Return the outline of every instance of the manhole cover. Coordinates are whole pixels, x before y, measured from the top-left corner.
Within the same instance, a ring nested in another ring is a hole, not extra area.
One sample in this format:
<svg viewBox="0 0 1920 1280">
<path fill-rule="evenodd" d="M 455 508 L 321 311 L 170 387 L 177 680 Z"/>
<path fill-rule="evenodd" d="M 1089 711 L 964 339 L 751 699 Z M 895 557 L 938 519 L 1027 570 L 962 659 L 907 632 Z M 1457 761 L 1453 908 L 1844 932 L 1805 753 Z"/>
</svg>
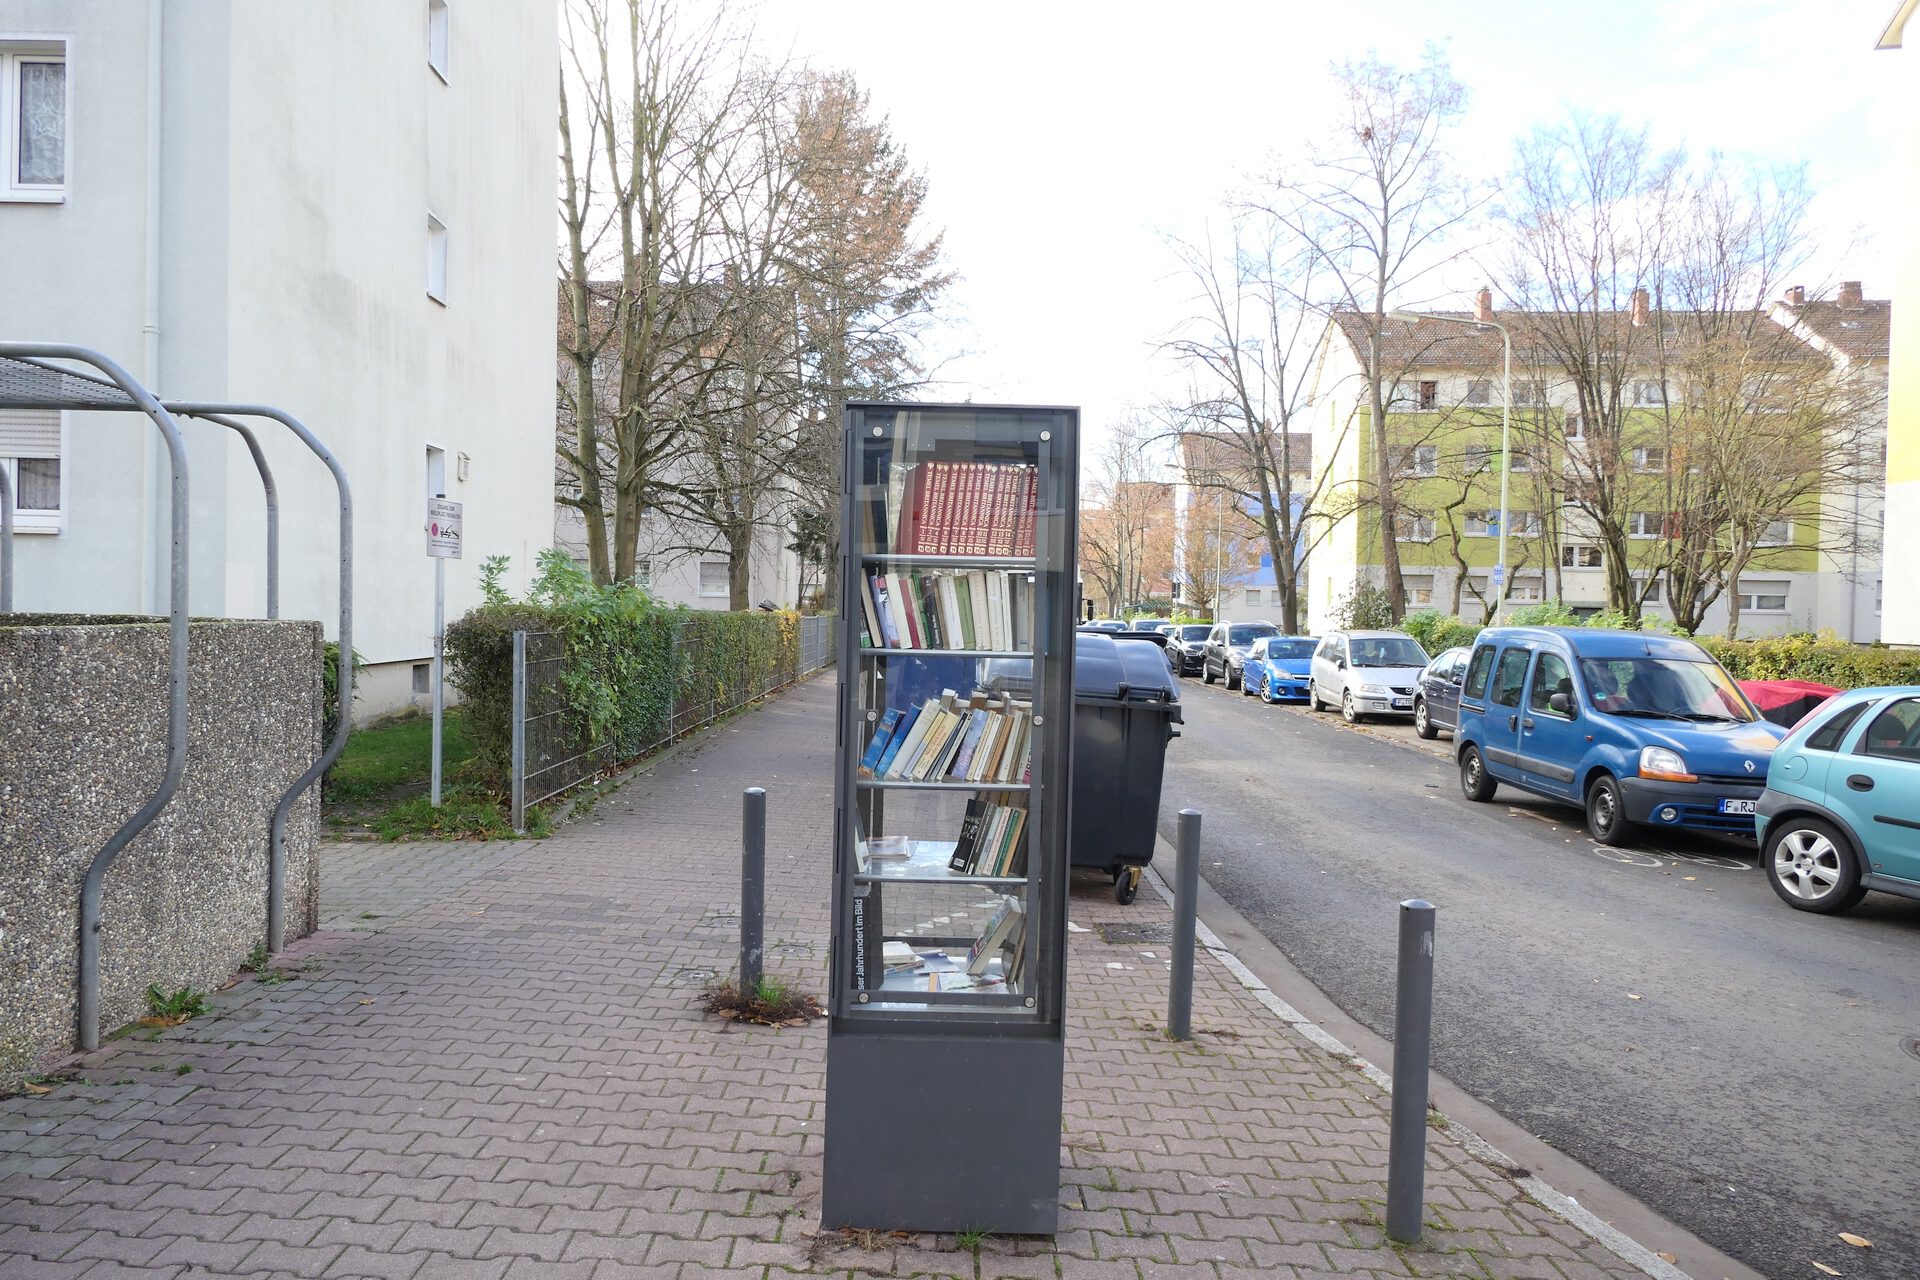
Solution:
<svg viewBox="0 0 1920 1280">
<path fill-rule="evenodd" d="M 1916 1059 L 1920 1059 L 1920 1037 L 1909 1037 L 1902 1042 L 1902 1047 L 1905 1052 Z"/>
<path fill-rule="evenodd" d="M 1104 941 L 1113 944 L 1129 945 L 1146 944 L 1170 944 L 1172 940 L 1172 926 L 1169 922 L 1142 925 L 1122 924 L 1107 924 L 1098 926 L 1098 930 Z"/>
<path fill-rule="evenodd" d="M 666 978 L 666 985 L 676 987 L 702 986 L 717 979 L 718 973 L 715 969 L 695 967 L 677 970 Z"/>
<path fill-rule="evenodd" d="M 793 958 L 810 958 L 813 954 L 813 948 L 806 944 L 777 944 L 766 949 L 769 957 L 786 959 Z"/>
</svg>

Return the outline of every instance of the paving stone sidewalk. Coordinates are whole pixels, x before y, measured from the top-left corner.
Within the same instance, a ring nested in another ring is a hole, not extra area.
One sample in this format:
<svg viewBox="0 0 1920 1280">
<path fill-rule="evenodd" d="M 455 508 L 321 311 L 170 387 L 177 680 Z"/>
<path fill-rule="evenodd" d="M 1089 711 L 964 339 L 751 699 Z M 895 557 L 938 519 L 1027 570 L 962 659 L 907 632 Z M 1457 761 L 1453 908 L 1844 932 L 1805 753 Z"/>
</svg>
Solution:
<svg viewBox="0 0 1920 1280">
<path fill-rule="evenodd" d="M 243 977 L 194 1021 L 149 1040 L 116 1040 L 49 1094 L 0 1101 L 0 1277 L 312 1276 L 389 1278 L 846 1276 L 1218 1278 L 1469 1276 L 1489 1280 L 1593 1280 L 1642 1274 L 1528 1198 L 1508 1174 L 1469 1157 L 1443 1130 L 1431 1133 L 1427 1246 L 1399 1251 L 1383 1243 L 1386 1100 L 1360 1073 L 1277 1020 L 1204 951 L 1196 975 L 1195 1042 L 1164 1040 L 1167 947 L 1154 941 L 1107 941 L 1111 928 L 1165 926 L 1168 911 L 1153 892 L 1121 908 L 1101 877 L 1075 884 L 1071 956 L 1061 1232 L 1052 1240 L 818 1233 L 825 1029 L 759 1029 L 717 1022 L 698 1011 L 699 987 L 731 966 L 736 945 L 738 794 L 755 783 L 771 790 L 767 937 L 771 968 L 818 992 L 824 979 L 831 802 L 832 678 L 799 687 L 671 757 L 549 840 L 502 845 L 333 845 L 324 854 L 326 928 L 286 952 L 280 982 Z"/>
</svg>

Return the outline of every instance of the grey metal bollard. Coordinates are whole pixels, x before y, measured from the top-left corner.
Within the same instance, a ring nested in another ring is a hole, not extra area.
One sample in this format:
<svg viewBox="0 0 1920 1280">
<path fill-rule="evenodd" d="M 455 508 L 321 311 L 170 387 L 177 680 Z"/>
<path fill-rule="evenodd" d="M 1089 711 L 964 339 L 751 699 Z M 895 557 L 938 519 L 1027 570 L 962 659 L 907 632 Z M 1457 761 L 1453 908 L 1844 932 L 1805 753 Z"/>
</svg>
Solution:
<svg viewBox="0 0 1920 1280">
<path fill-rule="evenodd" d="M 1199 843 L 1201 814 L 1190 807 L 1179 812 L 1176 832 L 1177 868 L 1168 1010 L 1168 1034 L 1173 1040 L 1191 1040 L 1191 1015 L 1199 869 Z"/>
<path fill-rule="evenodd" d="M 510 785 L 510 809 L 512 830 L 517 834 L 525 832 L 525 790 L 526 772 L 525 749 L 527 680 L 526 646 L 527 631 L 517 629 L 513 634 L 511 716 Z"/>
<path fill-rule="evenodd" d="M 1422 899 L 1400 903 L 1387 1205 L 1387 1235 L 1394 1240 L 1411 1244 L 1422 1238 L 1424 1175 L 1429 1089 L 1435 907 Z"/>
<path fill-rule="evenodd" d="M 745 790 L 743 798 L 743 826 L 740 933 L 740 993 L 752 997 L 761 980 L 763 968 L 763 929 L 766 826 L 766 790 L 753 786 Z"/>
</svg>

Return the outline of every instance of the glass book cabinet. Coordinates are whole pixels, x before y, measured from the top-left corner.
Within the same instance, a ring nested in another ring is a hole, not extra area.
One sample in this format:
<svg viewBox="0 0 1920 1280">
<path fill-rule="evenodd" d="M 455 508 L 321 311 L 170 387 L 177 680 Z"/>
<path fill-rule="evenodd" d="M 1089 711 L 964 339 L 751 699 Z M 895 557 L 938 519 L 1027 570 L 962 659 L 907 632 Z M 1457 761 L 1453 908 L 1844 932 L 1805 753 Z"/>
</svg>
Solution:
<svg viewBox="0 0 1920 1280">
<path fill-rule="evenodd" d="M 1068 408 L 856 402 L 846 407 L 841 556 L 838 740 L 823 1225 L 882 1229 L 1052 1234 L 1057 1219 L 1063 1056 L 1063 1009 L 1077 535 L 1078 410 Z"/>
</svg>

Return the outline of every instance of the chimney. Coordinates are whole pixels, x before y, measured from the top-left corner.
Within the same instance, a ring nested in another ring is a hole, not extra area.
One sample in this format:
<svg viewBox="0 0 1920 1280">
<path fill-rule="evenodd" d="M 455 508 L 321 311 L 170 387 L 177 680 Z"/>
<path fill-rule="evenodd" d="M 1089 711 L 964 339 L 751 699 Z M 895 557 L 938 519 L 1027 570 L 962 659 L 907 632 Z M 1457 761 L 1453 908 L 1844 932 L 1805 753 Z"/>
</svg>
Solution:
<svg viewBox="0 0 1920 1280">
<path fill-rule="evenodd" d="M 1476 295 L 1475 302 L 1475 319 L 1480 322 L 1485 323 L 1493 319 L 1491 287 L 1483 287 Z"/>
<path fill-rule="evenodd" d="M 1797 285 L 1787 288 L 1785 301 L 1790 305 L 1798 306 L 1805 304 L 1805 290 L 1803 286 Z"/>
<path fill-rule="evenodd" d="M 1842 309 L 1862 309 L 1864 305 L 1863 298 L 1862 282 L 1857 281 L 1844 281 L 1839 285 L 1838 304 Z"/>
<path fill-rule="evenodd" d="M 1646 288 L 1635 288 L 1631 295 L 1630 323 L 1635 327 L 1644 327 L 1649 321 L 1649 296 Z"/>
</svg>

